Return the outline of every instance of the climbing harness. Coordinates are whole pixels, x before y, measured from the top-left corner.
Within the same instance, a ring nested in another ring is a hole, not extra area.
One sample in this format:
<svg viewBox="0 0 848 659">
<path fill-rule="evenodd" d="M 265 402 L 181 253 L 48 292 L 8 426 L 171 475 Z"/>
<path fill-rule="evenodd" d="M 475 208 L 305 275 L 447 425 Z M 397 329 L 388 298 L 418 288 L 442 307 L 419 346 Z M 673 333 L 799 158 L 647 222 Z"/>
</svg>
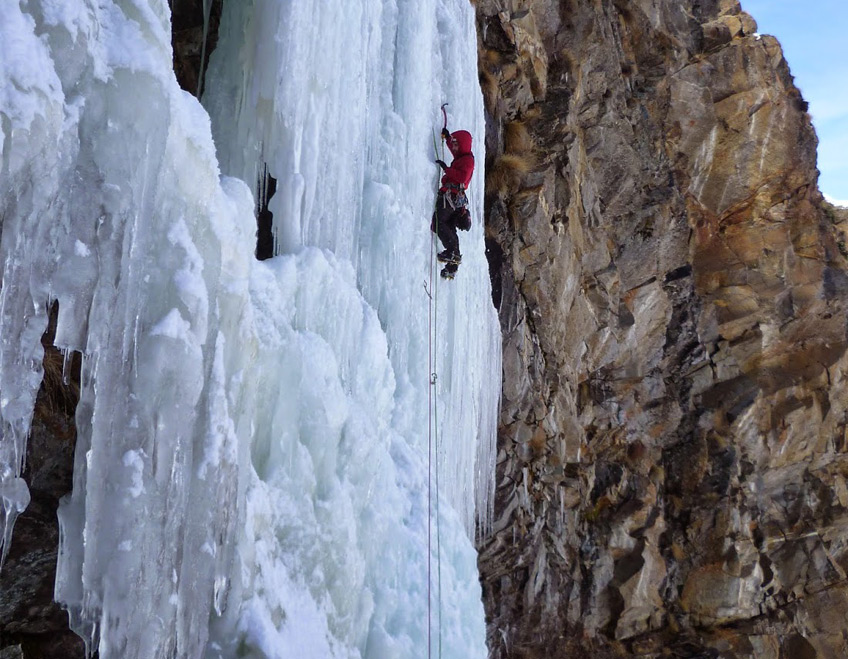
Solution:
<svg viewBox="0 0 848 659">
<path fill-rule="evenodd" d="M 467 207 L 468 201 L 464 186 L 451 183 L 449 183 L 445 186 L 449 189 L 442 195 L 449 206 L 454 210 Z"/>
</svg>

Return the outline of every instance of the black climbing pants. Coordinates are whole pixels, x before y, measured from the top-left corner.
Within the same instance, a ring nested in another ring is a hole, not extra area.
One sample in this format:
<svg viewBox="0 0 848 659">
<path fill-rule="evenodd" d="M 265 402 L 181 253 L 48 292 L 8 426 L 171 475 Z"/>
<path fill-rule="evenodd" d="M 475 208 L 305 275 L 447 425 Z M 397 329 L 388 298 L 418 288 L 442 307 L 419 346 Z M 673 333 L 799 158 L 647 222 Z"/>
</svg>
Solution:
<svg viewBox="0 0 848 659">
<path fill-rule="evenodd" d="M 434 211 L 431 223 L 431 231 L 437 234 L 441 242 L 445 249 L 449 254 L 459 256 L 459 240 L 457 234 L 457 228 L 451 219 L 454 209 L 448 202 L 444 193 L 439 193 L 436 204 L 436 210 Z"/>
</svg>

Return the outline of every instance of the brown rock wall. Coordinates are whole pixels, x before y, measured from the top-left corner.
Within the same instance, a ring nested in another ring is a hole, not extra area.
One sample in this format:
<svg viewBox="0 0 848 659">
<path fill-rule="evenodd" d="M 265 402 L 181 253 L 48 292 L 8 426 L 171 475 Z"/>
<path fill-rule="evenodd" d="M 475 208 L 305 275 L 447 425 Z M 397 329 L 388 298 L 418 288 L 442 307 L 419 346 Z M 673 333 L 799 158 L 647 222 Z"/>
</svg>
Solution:
<svg viewBox="0 0 848 659">
<path fill-rule="evenodd" d="M 776 39 L 755 35 L 756 23 L 735 1 L 599 0 L 594 2 L 478 0 L 480 72 L 487 113 L 487 233 L 504 340 L 504 394 L 499 443 L 495 532 L 481 543 L 480 563 L 493 657 L 666 656 L 842 657 L 848 653 L 841 636 L 846 625 L 829 611 L 845 598 L 846 443 L 846 222 L 841 211 L 824 207 L 816 186 L 815 135 Z"/>
</svg>

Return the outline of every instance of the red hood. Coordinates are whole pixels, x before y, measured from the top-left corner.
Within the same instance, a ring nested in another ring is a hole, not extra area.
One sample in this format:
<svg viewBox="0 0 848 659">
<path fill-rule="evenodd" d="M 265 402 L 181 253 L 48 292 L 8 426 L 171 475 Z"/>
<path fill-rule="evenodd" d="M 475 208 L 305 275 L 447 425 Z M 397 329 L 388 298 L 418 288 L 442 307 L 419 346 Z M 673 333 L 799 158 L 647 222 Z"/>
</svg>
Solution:
<svg viewBox="0 0 848 659">
<path fill-rule="evenodd" d="M 454 156 L 464 155 L 471 152 L 472 144 L 472 136 L 468 131 L 462 130 L 451 133 L 451 137 L 456 139 L 458 147 L 452 151 Z"/>
</svg>

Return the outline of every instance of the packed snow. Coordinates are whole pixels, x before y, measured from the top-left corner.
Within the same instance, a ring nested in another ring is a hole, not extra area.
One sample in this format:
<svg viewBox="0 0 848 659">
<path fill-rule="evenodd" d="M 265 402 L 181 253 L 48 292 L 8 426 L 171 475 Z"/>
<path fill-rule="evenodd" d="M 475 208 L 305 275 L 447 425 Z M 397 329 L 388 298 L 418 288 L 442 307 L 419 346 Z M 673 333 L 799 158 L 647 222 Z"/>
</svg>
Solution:
<svg viewBox="0 0 848 659">
<path fill-rule="evenodd" d="M 0 254 L 3 266 L 0 294 L 0 525 L 5 555 L 17 516 L 30 501 L 22 470 L 43 355 L 41 343 L 50 303 L 59 301 L 56 347 L 83 357 L 73 492 L 60 505 L 60 553 L 55 597 L 69 610 L 72 626 L 102 658 L 363 657 L 485 657 L 485 630 L 473 538 L 489 524 L 500 375 L 500 336 L 491 298 L 482 232 L 483 109 L 477 80 L 474 11 L 468 0 L 338 0 L 330 12 L 323 0 L 225 0 L 217 47 L 210 60 L 202 101 L 179 89 L 171 68 L 170 15 L 167 0 L 34 0 L 0 3 Z M 474 226 L 460 237 L 464 261 L 454 282 L 439 280 L 429 223 L 437 178 L 433 149 L 446 100 L 452 127 L 473 133 L 478 166 L 470 193 Z M 279 183 L 268 209 L 274 214 L 275 258 L 255 260 L 257 176 L 266 169 Z"/>
</svg>

